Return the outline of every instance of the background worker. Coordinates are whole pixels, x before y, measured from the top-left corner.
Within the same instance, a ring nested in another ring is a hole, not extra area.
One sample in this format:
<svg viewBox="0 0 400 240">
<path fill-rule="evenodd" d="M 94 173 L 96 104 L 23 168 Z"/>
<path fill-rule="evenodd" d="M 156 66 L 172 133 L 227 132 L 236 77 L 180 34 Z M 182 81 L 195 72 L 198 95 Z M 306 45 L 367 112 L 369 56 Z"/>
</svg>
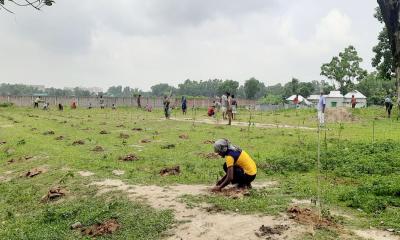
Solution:
<svg viewBox="0 0 400 240">
<path fill-rule="evenodd" d="M 320 95 L 319 101 L 317 106 L 318 114 L 319 125 L 320 127 L 324 126 L 325 122 L 325 116 L 326 100 L 325 95 L 324 97 L 323 92 L 321 92 Z"/>
</svg>

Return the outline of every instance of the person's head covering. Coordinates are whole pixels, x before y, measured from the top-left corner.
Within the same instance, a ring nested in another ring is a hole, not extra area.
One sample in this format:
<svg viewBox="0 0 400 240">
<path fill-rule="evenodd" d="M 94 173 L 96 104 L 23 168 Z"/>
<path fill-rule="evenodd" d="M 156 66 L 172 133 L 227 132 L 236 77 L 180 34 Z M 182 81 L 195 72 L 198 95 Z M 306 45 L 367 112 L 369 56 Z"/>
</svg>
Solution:
<svg viewBox="0 0 400 240">
<path fill-rule="evenodd" d="M 236 151 L 240 151 L 242 150 L 238 147 L 233 145 L 228 141 L 230 140 L 224 139 L 220 139 L 216 141 L 215 140 L 214 147 L 214 151 L 220 155 L 220 156 L 224 156 L 227 154 L 228 150 Z"/>
</svg>

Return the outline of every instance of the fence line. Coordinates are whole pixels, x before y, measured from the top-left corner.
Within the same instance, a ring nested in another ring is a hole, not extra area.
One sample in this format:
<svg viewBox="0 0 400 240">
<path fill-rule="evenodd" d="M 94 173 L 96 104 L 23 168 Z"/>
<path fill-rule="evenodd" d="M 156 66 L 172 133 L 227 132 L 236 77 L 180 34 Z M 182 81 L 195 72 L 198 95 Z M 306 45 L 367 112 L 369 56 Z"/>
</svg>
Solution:
<svg viewBox="0 0 400 240">
<path fill-rule="evenodd" d="M 60 103 L 65 106 L 69 106 L 75 101 L 78 106 L 83 107 L 88 107 L 90 103 L 92 107 L 100 107 L 100 97 L 79 97 L 57 96 L 44 96 L 40 98 L 46 102 L 51 103 L 49 104 L 55 106 Z M 4 102 L 11 103 L 17 106 L 21 106 L 25 107 L 32 106 L 36 96 L 0 96 L 0 103 Z M 104 104 L 109 107 L 113 104 L 120 106 L 137 107 L 137 99 L 134 97 L 103 97 Z M 143 108 L 148 105 L 154 108 L 163 108 L 163 98 L 145 97 L 141 97 L 141 104 Z M 209 98 L 207 99 L 187 99 L 187 104 L 188 108 L 195 107 L 207 108 L 208 106 L 212 105 L 213 99 Z M 245 107 L 250 105 L 254 106 L 257 102 L 255 100 L 239 99 L 237 100 L 239 107 Z M 180 107 L 180 98 L 172 98 L 171 105 L 172 106 Z"/>
</svg>

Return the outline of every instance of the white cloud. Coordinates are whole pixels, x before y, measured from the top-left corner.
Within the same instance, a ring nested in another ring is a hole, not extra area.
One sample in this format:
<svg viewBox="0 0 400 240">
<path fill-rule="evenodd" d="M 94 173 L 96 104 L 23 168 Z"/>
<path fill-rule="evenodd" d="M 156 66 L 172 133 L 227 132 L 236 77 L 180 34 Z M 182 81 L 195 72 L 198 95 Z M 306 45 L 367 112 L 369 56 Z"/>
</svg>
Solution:
<svg viewBox="0 0 400 240">
<path fill-rule="evenodd" d="M 320 65 L 352 43 L 368 65 L 372 49 L 380 26 L 372 16 L 374 4 L 359 0 L 349 3 L 345 0 L 316 2 L 309 0 L 281 2 L 276 0 L 271 1 L 257 0 L 249 2 L 226 0 L 185 1 L 171 0 L 129 0 L 109 1 L 69 0 L 57 2 L 56 6 L 46 9 L 42 14 L 31 10 L 18 10 L 15 18 L 0 12 L 0 20 L 5 27 L 0 30 L 3 47 L 0 52 L 0 64 L 2 71 L 0 82 L 14 82 L 60 86 L 99 86 L 104 88 L 118 84 L 147 89 L 153 84 L 164 82 L 175 85 L 187 78 L 196 80 L 212 78 L 232 79 L 242 81 L 253 76 L 270 84 L 289 81 L 292 76 L 305 80 L 319 79 Z M 352 5 L 361 6 L 361 10 L 352 15 Z"/>
</svg>

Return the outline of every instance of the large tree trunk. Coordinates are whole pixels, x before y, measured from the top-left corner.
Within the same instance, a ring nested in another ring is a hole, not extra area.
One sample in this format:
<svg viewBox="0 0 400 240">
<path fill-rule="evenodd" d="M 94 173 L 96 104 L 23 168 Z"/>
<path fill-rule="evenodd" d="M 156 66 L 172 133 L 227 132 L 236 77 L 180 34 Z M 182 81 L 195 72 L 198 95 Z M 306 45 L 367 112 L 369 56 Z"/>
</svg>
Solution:
<svg viewBox="0 0 400 240">
<path fill-rule="evenodd" d="M 391 46 L 391 49 L 394 61 L 394 67 L 396 72 L 397 88 L 397 94 L 398 116 L 398 120 L 400 116 L 400 24 L 399 20 L 400 10 L 400 0 L 377 0 L 382 14 L 383 19 L 387 28 Z"/>
</svg>

